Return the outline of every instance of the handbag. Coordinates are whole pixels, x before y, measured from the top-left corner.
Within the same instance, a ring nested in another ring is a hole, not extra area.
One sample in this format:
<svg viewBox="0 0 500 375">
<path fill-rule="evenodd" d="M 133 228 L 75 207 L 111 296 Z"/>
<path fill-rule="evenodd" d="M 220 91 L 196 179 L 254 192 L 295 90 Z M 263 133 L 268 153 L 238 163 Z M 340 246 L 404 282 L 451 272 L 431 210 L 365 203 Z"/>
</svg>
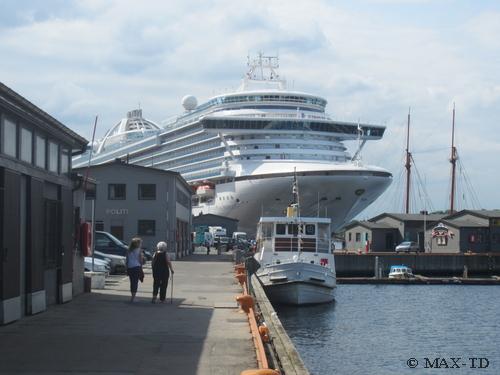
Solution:
<svg viewBox="0 0 500 375">
<path fill-rule="evenodd" d="M 144 272 L 142 268 L 143 267 L 140 267 L 139 274 L 139 279 L 142 283 L 144 280 Z"/>
</svg>

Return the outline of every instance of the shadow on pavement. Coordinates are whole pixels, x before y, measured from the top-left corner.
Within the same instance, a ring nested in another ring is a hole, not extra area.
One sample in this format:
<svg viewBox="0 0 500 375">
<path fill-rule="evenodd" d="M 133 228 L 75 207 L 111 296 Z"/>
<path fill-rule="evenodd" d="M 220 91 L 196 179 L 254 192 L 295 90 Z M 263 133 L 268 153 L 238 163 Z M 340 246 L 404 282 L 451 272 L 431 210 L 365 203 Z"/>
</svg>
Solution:
<svg viewBox="0 0 500 375">
<path fill-rule="evenodd" d="M 138 373 L 143 374 L 196 374 L 209 324 L 213 313 L 212 309 L 200 307 L 185 307 L 179 306 L 184 299 L 175 298 L 173 304 L 152 304 L 150 298 L 138 297 L 134 304 L 128 303 L 129 296 L 102 292 L 81 295 L 68 304 L 54 306 L 42 314 L 25 318 L 11 325 L 0 327 L 0 353 L 1 358 L 0 373 L 77 373 L 124 374 Z"/>
</svg>

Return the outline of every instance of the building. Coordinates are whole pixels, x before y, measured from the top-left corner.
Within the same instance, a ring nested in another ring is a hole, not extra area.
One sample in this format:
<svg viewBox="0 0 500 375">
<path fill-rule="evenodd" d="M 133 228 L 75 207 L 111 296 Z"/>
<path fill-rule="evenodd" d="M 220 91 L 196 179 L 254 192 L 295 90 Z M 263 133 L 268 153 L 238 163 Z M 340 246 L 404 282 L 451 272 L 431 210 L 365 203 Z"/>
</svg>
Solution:
<svg viewBox="0 0 500 375">
<path fill-rule="evenodd" d="M 348 224 L 345 228 L 345 234 L 346 250 L 355 251 L 395 251 L 395 247 L 400 243 L 404 241 L 413 241 L 419 243 L 422 251 L 424 250 L 424 237 L 425 229 L 430 225 L 436 224 L 446 215 L 440 214 L 412 214 L 384 213 L 365 221 L 354 221 Z"/>
<path fill-rule="evenodd" d="M 434 253 L 452 253 L 471 252 L 475 253 L 496 252 L 500 252 L 500 210 L 463 210 L 446 217 L 437 224 L 427 228 L 427 236 L 430 240 L 430 250 Z"/>
<path fill-rule="evenodd" d="M 398 229 L 384 223 L 375 223 L 368 221 L 354 221 L 345 226 L 345 249 L 353 251 L 360 251 L 364 252 L 371 251 L 387 251 L 394 250 L 395 244 L 400 237 Z"/>
<path fill-rule="evenodd" d="M 129 164 L 117 160 L 110 163 L 90 166 L 88 175 L 97 182 L 95 192 L 87 191 L 87 203 L 85 209 L 85 216 L 87 221 L 91 221 L 92 212 L 91 200 L 95 198 L 95 229 L 108 232 L 124 242 L 129 243 L 131 238 L 137 236 L 143 239 L 143 247 L 153 250 L 159 241 L 167 242 L 170 255 L 174 259 L 188 254 L 191 250 L 191 200 L 192 190 L 179 173 L 147 167 Z M 86 168 L 74 169 L 84 176 Z"/>
<path fill-rule="evenodd" d="M 71 178 L 71 156 L 83 151 L 88 141 L 0 82 L 0 274 L 0 324 L 9 323 L 22 317 L 43 311 L 50 305 L 71 300 L 73 295 L 73 259 L 81 255 L 74 251 L 73 225 L 74 221 L 73 200 L 73 182 Z"/>
</svg>

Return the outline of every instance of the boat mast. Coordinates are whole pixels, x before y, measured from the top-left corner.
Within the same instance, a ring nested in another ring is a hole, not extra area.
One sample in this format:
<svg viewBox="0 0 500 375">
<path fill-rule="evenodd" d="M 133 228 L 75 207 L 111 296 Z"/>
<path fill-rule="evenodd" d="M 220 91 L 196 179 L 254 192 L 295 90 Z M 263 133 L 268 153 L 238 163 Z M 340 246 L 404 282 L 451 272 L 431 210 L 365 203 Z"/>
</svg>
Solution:
<svg viewBox="0 0 500 375">
<path fill-rule="evenodd" d="M 407 131 L 406 154 L 406 161 L 405 165 L 406 171 L 406 186 L 405 213 L 408 214 L 410 209 L 410 190 L 411 178 L 410 180 L 411 174 L 411 154 L 409 150 L 410 127 L 410 107 L 408 113 L 407 127 Z"/>
<path fill-rule="evenodd" d="M 455 212 L 454 202 L 455 198 L 456 180 L 456 162 L 458 158 L 457 156 L 457 152 L 454 141 L 455 125 L 455 103 L 453 103 L 452 127 L 451 152 L 450 163 L 452 164 L 451 183 L 450 206 L 450 214 Z"/>
</svg>

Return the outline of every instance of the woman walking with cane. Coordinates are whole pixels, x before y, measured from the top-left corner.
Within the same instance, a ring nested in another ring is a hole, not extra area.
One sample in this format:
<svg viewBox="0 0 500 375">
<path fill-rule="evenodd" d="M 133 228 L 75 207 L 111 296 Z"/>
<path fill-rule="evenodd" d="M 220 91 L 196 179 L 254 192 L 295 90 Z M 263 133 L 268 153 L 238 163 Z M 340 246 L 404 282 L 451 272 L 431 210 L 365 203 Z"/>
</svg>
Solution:
<svg viewBox="0 0 500 375">
<path fill-rule="evenodd" d="M 157 250 L 154 255 L 152 261 L 152 269 L 154 281 L 153 288 L 153 294 L 152 303 L 155 303 L 157 298 L 158 290 L 160 294 L 160 302 L 163 303 L 165 302 L 167 288 L 168 284 L 169 274 L 169 269 L 173 276 L 174 272 L 171 263 L 166 252 L 167 248 L 167 244 L 164 242 L 159 242 L 157 245 Z"/>
</svg>

